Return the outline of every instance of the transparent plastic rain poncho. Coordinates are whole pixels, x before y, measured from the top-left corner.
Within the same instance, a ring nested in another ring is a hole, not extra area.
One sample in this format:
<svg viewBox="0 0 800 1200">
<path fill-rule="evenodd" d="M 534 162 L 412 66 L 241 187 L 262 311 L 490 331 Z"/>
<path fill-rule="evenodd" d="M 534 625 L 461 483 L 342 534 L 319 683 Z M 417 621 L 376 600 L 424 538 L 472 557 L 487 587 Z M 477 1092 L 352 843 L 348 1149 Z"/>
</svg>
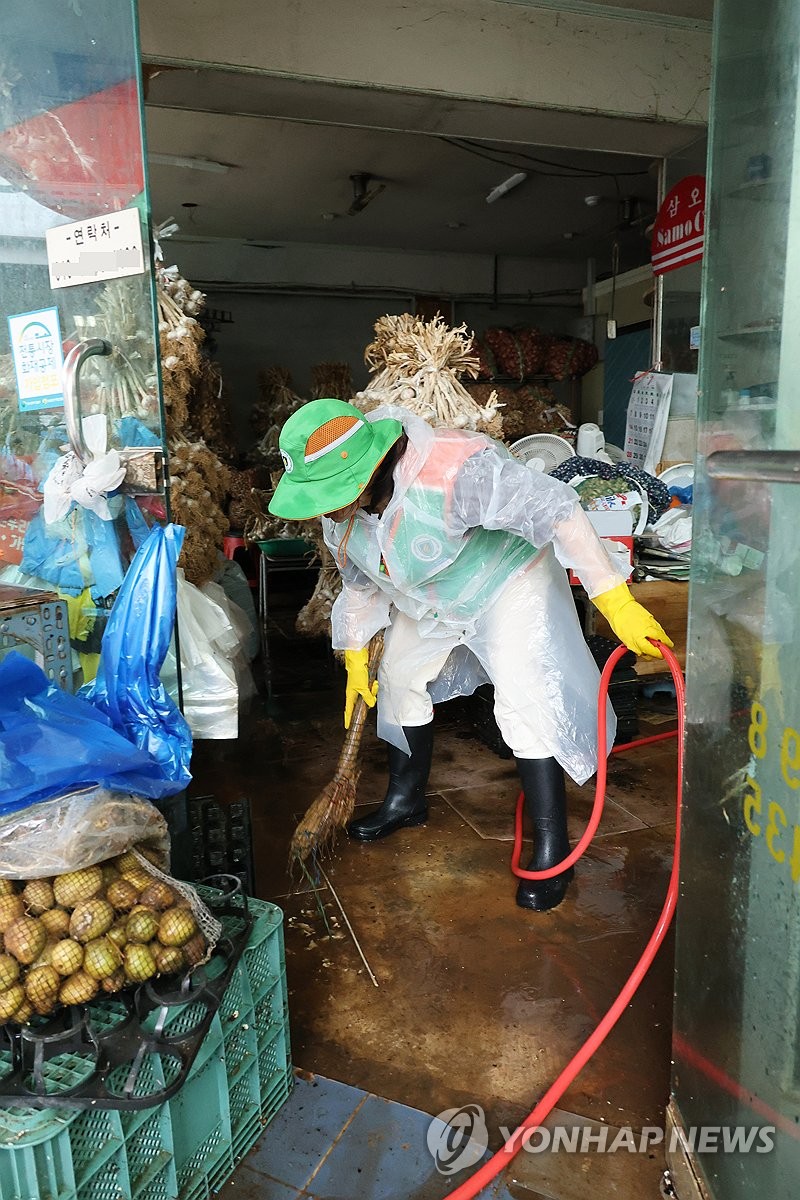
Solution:
<svg viewBox="0 0 800 1200">
<path fill-rule="evenodd" d="M 600 675 L 583 637 L 564 568 L 574 568 L 591 598 L 625 582 L 580 506 L 576 493 L 567 485 L 522 464 L 503 446 L 482 434 L 435 428 L 403 409 L 386 405 L 366 415 L 369 421 L 389 417 L 402 421 L 409 445 L 395 469 L 393 496 L 381 517 L 359 510 L 341 552 L 348 523 L 322 519 L 324 536 L 342 572 L 343 588 L 332 610 L 333 647 L 360 650 L 378 630 L 388 628 L 378 699 L 378 734 L 407 752 L 404 724 L 404 679 L 430 662 L 444 663 L 427 689 L 434 703 L 471 692 L 482 682 L 491 682 L 499 648 L 523 664 L 510 689 L 504 684 L 505 709 L 529 731 L 517 740 L 537 747 L 525 757 L 555 757 L 578 783 L 596 771 L 597 694 Z M 416 623 L 416 638 L 404 652 L 403 669 L 393 677 L 383 668 L 392 657 L 393 620 L 398 640 L 406 617 Z M 609 744 L 613 744 L 614 717 L 609 705 Z M 502 607 L 503 621 L 491 618 Z"/>
</svg>

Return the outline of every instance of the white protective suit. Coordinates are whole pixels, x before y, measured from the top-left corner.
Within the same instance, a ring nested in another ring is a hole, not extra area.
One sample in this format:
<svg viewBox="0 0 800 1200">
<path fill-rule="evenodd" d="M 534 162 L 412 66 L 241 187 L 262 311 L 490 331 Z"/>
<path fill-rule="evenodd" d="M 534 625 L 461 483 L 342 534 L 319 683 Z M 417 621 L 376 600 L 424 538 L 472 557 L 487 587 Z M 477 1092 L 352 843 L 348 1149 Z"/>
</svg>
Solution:
<svg viewBox="0 0 800 1200">
<path fill-rule="evenodd" d="M 424 725 L 432 719 L 432 704 L 470 693 L 483 681 L 495 685 L 495 718 L 507 744 L 519 758 L 555 757 L 578 784 L 589 778 L 597 768 L 597 703 L 599 672 L 584 639 L 564 567 L 574 567 L 591 598 L 624 583 L 570 487 L 521 463 L 501 444 L 481 434 L 433 427 L 400 407 L 384 406 L 366 415 L 368 421 L 389 417 L 402 421 L 409 445 L 395 468 L 393 496 L 381 516 L 358 511 L 340 554 L 348 523 L 322 518 L 324 537 L 342 572 L 343 587 L 332 609 L 333 648 L 361 650 L 378 630 L 387 629 L 379 676 L 378 734 L 407 752 L 403 727 Z M 608 704 L 608 746 L 613 744 L 616 717 Z"/>
</svg>

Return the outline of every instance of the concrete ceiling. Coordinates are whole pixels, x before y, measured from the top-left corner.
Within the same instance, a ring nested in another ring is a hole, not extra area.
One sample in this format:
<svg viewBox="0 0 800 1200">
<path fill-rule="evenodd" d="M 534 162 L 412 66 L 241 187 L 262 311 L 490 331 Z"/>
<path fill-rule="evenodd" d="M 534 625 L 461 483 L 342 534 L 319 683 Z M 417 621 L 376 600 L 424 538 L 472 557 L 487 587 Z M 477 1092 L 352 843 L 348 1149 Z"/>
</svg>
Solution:
<svg viewBox="0 0 800 1200">
<path fill-rule="evenodd" d="M 595 258 L 599 274 L 610 269 L 613 243 L 618 241 L 621 271 L 649 260 L 648 226 L 657 207 L 658 161 L 685 148 L 703 134 L 698 127 L 402 92 L 394 92 L 204 66 L 164 66 L 152 61 L 145 64 L 150 181 L 155 219 L 174 217 L 186 235 L 196 238 L 231 238 L 262 244 L 303 243 L 560 259 L 572 262 Z M 708 20 L 713 0 L 628 0 L 626 8 Z M 355 194 L 350 175 L 366 174 L 376 194 L 360 212 L 348 215 Z M 528 178 L 494 203 L 486 203 L 488 192 L 519 171 Z M 204 161 L 226 165 L 227 171 L 202 169 Z"/>
</svg>

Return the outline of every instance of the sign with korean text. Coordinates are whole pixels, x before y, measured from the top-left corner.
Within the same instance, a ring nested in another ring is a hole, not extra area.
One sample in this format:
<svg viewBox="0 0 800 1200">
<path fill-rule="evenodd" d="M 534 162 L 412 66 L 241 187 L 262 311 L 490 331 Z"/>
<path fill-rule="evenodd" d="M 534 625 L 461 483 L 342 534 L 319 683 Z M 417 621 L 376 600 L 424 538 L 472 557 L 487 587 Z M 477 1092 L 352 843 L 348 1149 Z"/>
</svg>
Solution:
<svg viewBox="0 0 800 1200">
<path fill-rule="evenodd" d="M 62 341 L 57 307 L 11 316 L 7 317 L 17 386 L 19 411 L 30 411 L 61 406 L 63 402 L 61 374 L 63 363 Z"/>
<path fill-rule="evenodd" d="M 654 275 L 659 275 L 702 259 L 704 240 L 705 190 L 705 176 L 693 175 L 683 178 L 666 196 L 657 216 L 653 229 L 651 255 Z"/>
<path fill-rule="evenodd" d="M 46 237 L 50 283 L 53 289 L 144 273 L 143 243 L 139 211 L 134 207 L 117 212 L 55 227 L 46 232 Z"/>
</svg>

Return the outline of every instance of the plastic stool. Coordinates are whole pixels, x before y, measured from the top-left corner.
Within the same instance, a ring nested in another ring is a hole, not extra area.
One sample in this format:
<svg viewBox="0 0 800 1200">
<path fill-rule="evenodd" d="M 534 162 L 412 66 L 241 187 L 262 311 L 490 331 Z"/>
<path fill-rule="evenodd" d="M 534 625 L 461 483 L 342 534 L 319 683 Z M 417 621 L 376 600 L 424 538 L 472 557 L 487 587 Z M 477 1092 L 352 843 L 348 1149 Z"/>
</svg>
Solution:
<svg viewBox="0 0 800 1200">
<path fill-rule="evenodd" d="M 237 549 L 247 549 L 247 541 L 242 537 L 231 535 L 225 535 L 223 539 L 223 552 L 226 558 L 233 560 Z"/>
</svg>

